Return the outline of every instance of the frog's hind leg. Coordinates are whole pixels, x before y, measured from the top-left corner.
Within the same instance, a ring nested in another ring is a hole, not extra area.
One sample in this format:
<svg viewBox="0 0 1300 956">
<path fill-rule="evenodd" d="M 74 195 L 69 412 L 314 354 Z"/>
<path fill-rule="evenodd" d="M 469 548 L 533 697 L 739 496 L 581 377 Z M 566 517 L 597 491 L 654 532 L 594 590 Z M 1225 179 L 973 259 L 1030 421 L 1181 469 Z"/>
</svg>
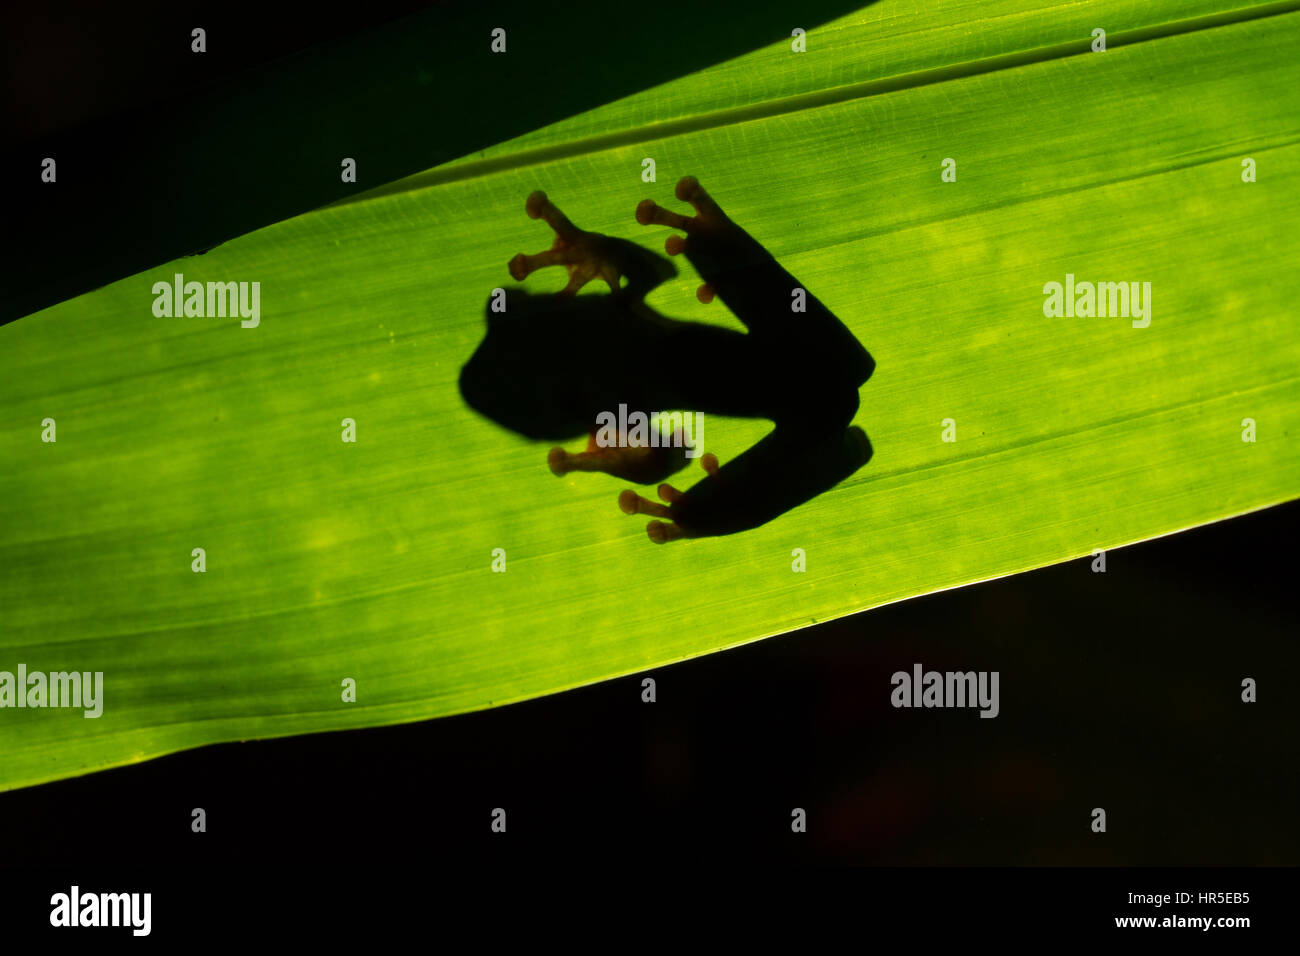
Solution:
<svg viewBox="0 0 1300 956">
<path fill-rule="evenodd" d="M 722 229 L 730 222 L 717 204 L 693 176 L 685 176 L 675 186 L 675 195 L 680 200 L 690 203 L 697 213 L 694 217 L 687 217 L 663 208 L 650 199 L 643 200 L 636 209 L 636 220 L 643 225 L 655 224 L 668 226 L 690 234 L 706 233 Z M 672 256 L 682 251 L 681 237 L 670 237 L 665 250 Z"/>
<path fill-rule="evenodd" d="M 687 237 L 669 236 L 665 243 L 665 250 L 672 257 L 687 251 L 693 238 L 696 243 L 707 243 L 735 228 L 730 220 L 694 176 L 685 176 L 676 184 L 675 197 L 692 205 L 697 215 L 690 217 L 682 215 L 660 206 L 651 199 L 643 200 L 636 208 L 636 220 L 643 225 L 663 225 L 686 232 Z M 712 302 L 717 294 L 717 285 L 710 280 L 698 286 L 696 294 L 699 301 L 705 304 Z"/>
<path fill-rule="evenodd" d="M 672 513 L 667 506 L 643 497 L 629 489 L 620 493 L 618 500 L 620 509 L 627 515 L 647 514 L 663 518 L 672 518 Z"/>
<path fill-rule="evenodd" d="M 657 544 L 696 536 L 673 520 L 672 506 L 681 500 L 685 493 L 664 481 L 658 486 L 657 493 L 667 506 L 646 499 L 629 489 L 619 495 L 620 509 L 629 515 L 644 514 L 671 519 L 666 522 L 658 520 L 650 521 L 646 526 L 647 535 Z M 706 452 L 701 459 L 701 466 L 709 476 L 716 476 L 719 470 L 719 463 L 716 455 Z"/>
<path fill-rule="evenodd" d="M 657 544 L 692 536 L 684 528 L 672 521 L 672 512 L 668 507 L 641 497 L 631 490 L 626 490 L 620 494 L 619 505 L 626 515 L 646 514 L 669 519 L 669 521 L 653 520 L 646 525 L 646 533 Z M 670 502 L 675 501 L 683 494 L 665 483 L 659 486 L 659 496 Z"/>
</svg>

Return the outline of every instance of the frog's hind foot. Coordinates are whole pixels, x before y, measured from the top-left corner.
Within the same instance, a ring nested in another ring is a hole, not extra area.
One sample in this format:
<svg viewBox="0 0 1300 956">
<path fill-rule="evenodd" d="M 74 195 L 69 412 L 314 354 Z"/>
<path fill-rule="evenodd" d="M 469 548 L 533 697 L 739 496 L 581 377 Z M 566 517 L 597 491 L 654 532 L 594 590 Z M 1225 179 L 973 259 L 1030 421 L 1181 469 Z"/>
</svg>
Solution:
<svg viewBox="0 0 1300 956">
<path fill-rule="evenodd" d="M 674 540 L 689 537 L 681 527 L 674 523 L 655 520 L 648 523 L 646 529 L 648 537 L 656 544 L 662 544 Z"/>
<path fill-rule="evenodd" d="M 622 492 L 619 497 L 619 506 L 624 513 L 629 515 L 646 514 L 669 520 L 651 520 L 646 527 L 647 534 L 653 542 L 659 544 L 693 536 L 673 521 L 673 515 L 669 507 L 646 499 L 629 489 Z M 660 485 L 658 491 L 660 497 L 671 504 L 681 499 L 683 493 L 666 483 Z"/>
<path fill-rule="evenodd" d="M 685 176 L 676 184 L 675 195 L 679 200 L 690 203 L 696 211 L 695 216 L 685 216 L 660 206 L 651 199 L 645 199 L 636 208 L 636 220 L 643 225 L 663 225 L 686 232 L 686 236 L 669 236 L 665 242 L 665 251 L 672 257 L 685 252 L 692 237 L 699 237 L 705 240 L 723 234 L 733 224 L 694 176 Z M 713 282 L 706 282 L 697 288 L 697 297 L 701 303 L 709 304 L 716 297 L 717 289 Z"/>
<path fill-rule="evenodd" d="M 653 484 L 681 470 L 686 464 L 684 450 L 671 447 L 599 447 L 592 441 L 585 452 L 569 453 L 559 446 L 550 450 L 547 461 L 549 469 L 559 478 L 573 471 L 601 472 L 620 479 L 641 484 Z"/>
<path fill-rule="evenodd" d="M 660 206 L 651 199 L 645 199 L 636 207 L 636 220 L 643 225 L 665 225 L 685 232 L 689 235 L 716 231 L 726 226 L 730 221 L 694 176 L 685 176 L 676 184 L 675 195 L 679 200 L 690 203 L 696 211 L 696 216 L 684 216 Z M 680 237 L 669 237 L 665 250 L 671 255 L 678 255 L 683 249 L 685 241 Z"/>
</svg>

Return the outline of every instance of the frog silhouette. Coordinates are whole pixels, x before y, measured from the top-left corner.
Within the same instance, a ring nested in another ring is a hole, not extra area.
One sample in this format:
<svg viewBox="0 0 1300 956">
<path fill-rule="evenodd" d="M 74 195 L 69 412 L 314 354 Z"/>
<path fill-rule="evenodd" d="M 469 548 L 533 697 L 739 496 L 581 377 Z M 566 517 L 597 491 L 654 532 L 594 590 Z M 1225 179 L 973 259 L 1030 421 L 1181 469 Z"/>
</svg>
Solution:
<svg viewBox="0 0 1300 956">
<path fill-rule="evenodd" d="M 664 247 L 669 256 L 684 255 L 703 279 L 696 295 L 703 304 L 719 299 L 746 328 L 746 332 L 664 316 L 645 303 L 646 294 L 678 272 L 671 261 L 630 241 L 579 229 L 539 190 L 526 198 L 526 214 L 546 221 L 556 233 L 552 247 L 536 255 L 515 255 L 508 267 L 517 282 L 541 267 L 560 266 L 569 272 L 569 283 L 557 294 L 534 295 L 518 287 L 494 292 L 485 309 L 488 332 L 459 375 L 460 392 L 468 405 L 495 422 L 533 440 L 564 441 L 588 434 L 587 450 L 575 454 L 553 447 L 546 459 L 553 473 L 602 472 L 639 484 L 659 483 L 655 502 L 628 488 L 617 499 L 624 514 L 652 516 L 646 532 L 653 542 L 739 533 L 760 526 L 834 487 L 869 462 L 874 450 L 862 428 L 850 424 L 859 407 L 858 391 L 875 370 L 873 358 L 844 324 L 719 207 L 692 175 L 676 184 L 676 197 L 694 207 L 695 216 L 681 215 L 645 199 L 635 211 L 641 225 L 666 225 L 685 234 L 669 236 Z M 597 419 L 622 406 L 635 410 L 680 409 L 721 416 L 767 419 L 775 426 L 765 437 L 724 465 L 710 452 L 699 457 L 705 476 L 685 491 L 663 481 L 689 464 L 680 432 L 664 444 L 598 439 Z M 576 295 L 585 285 L 599 278 L 609 286 L 608 294 Z"/>
</svg>

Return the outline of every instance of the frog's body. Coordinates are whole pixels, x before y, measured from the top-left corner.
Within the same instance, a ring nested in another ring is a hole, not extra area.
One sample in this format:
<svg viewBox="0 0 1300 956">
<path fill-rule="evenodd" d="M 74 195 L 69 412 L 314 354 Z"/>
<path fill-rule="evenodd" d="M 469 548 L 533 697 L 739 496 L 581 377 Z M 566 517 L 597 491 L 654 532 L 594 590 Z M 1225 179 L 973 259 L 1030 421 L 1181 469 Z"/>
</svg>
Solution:
<svg viewBox="0 0 1300 956">
<path fill-rule="evenodd" d="M 757 526 L 831 488 L 870 460 L 871 447 L 861 429 L 849 426 L 858 406 L 858 389 L 871 375 L 875 363 L 849 330 L 712 201 L 692 176 L 679 182 L 676 195 L 696 207 L 697 215 L 688 219 L 645 201 L 637 208 L 638 222 L 673 226 L 687 233 L 667 239 L 669 255 L 684 253 L 705 280 L 697 295 L 704 303 L 719 297 L 748 328 L 748 333 L 667 318 L 644 304 L 644 295 L 675 272 L 672 263 L 629 242 L 576 229 L 541 192 L 530 195 L 526 208 L 531 218 L 545 218 L 557 232 L 556 245 L 537 256 L 515 256 L 509 271 L 519 281 L 539 267 L 562 264 L 571 272 L 569 285 L 554 296 L 532 296 L 520 290 L 508 290 L 504 313 L 487 308 L 488 334 L 460 376 L 465 401 L 492 419 L 530 438 L 561 440 L 592 433 L 587 450 L 575 455 L 553 448 L 547 462 L 558 475 L 574 470 L 602 471 L 645 484 L 661 481 L 687 464 L 679 448 L 597 447 L 593 432 L 596 415 L 624 404 L 633 409 L 687 409 L 726 416 L 767 418 L 777 425 L 764 439 L 721 468 L 712 454 L 701 457 L 707 476 L 684 493 L 664 483 L 657 489 L 666 506 L 625 490 L 618 500 L 624 512 L 670 519 L 647 527 L 653 541 L 732 533 Z M 576 291 L 596 277 L 608 282 L 610 295 L 575 297 Z M 800 289 L 806 311 L 791 310 Z"/>
</svg>

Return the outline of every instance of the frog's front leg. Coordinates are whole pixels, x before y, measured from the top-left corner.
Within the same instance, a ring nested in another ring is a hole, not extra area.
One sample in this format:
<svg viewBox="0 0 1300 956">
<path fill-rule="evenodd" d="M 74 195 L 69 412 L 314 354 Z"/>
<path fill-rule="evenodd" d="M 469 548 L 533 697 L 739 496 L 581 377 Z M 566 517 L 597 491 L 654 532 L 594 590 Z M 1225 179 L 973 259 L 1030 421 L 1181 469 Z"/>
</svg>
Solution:
<svg viewBox="0 0 1300 956">
<path fill-rule="evenodd" d="M 556 265 L 563 266 L 569 272 L 569 282 L 557 295 L 571 297 L 594 279 L 604 280 L 612 293 L 633 299 L 640 299 L 661 282 L 676 275 L 676 269 L 671 262 L 628 241 L 579 228 L 539 189 L 528 196 L 524 209 L 530 218 L 545 220 L 556 233 L 552 248 L 533 255 L 518 253 L 509 263 L 510 275 L 519 282 L 538 269 Z"/>
</svg>

